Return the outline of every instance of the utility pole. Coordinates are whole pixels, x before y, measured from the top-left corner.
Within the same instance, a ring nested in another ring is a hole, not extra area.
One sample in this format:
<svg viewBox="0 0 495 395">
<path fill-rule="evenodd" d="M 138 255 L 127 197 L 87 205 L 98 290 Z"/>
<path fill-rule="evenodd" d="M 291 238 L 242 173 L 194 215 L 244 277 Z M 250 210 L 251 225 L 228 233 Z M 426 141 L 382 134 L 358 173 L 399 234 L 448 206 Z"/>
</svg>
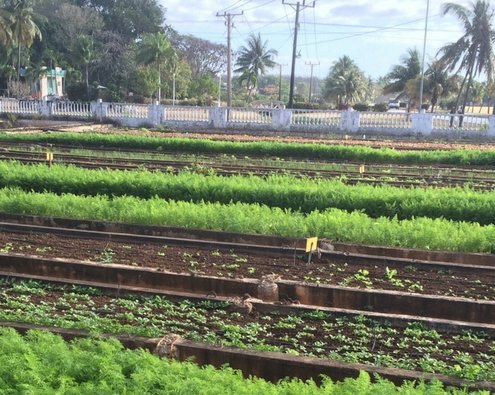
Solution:
<svg viewBox="0 0 495 395">
<path fill-rule="evenodd" d="M 419 101 L 419 111 L 417 112 L 421 112 L 423 103 L 424 82 L 425 62 L 426 48 L 427 40 L 428 22 L 429 12 L 430 0 L 427 0 L 426 14 L 425 21 L 424 37 L 423 48 L 422 60 L 421 69 L 420 96 Z"/>
<path fill-rule="evenodd" d="M 315 65 L 320 65 L 320 62 L 314 63 L 310 62 L 306 62 L 306 65 L 309 65 L 311 68 L 310 80 L 309 95 L 309 101 L 310 105 L 312 101 L 312 95 L 313 77 L 313 69 Z"/>
<path fill-rule="evenodd" d="M 294 33 L 293 47 L 292 62 L 290 84 L 289 97 L 288 108 L 292 108 L 293 106 L 294 87 L 295 77 L 295 70 L 297 47 L 297 40 L 299 25 L 299 15 L 301 9 L 310 8 L 315 8 L 315 1 L 308 2 L 305 0 L 301 0 L 296 3 L 291 3 L 285 0 L 282 0 L 282 4 L 292 6 L 290 7 L 295 8 L 296 12 L 295 24 Z"/>
<path fill-rule="evenodd" d="M 243 12 L 235 14 L 225 12 L 221 14 L 217 12 L 216 17 L 223 17 L 227 19 L 225 23 L 227 27 L 227 107 L 231 107 L 232 93 L 232 60 L 231 39 L 231 34 L 233 25 L 232 21 L 233 17 L 238 16 L 243 14 Z"/>
<path fill-rule="evenodd" d="M 222 85 L 221 87 L 222 80 L 221 71 L 219 74 L 219 82 L 218 89 L 219 87 L 218 94 L 218 107 L 221 107 L 221 91 Z"/>
<path fill-rule="evenodd" d="M 283 66 L 287 66 L 287 64 L 278 64 L 279 68 L 279 88 L 278 97 L 278 101 L 281 101 L 282 85 L 282 68 Z"/>
<path fill-rule="evenodd" d="M 175 106 L 176 92 L 176 74 L 174 71 L 173 76 L 173 96 L 172 105 Z"/>
</svg>

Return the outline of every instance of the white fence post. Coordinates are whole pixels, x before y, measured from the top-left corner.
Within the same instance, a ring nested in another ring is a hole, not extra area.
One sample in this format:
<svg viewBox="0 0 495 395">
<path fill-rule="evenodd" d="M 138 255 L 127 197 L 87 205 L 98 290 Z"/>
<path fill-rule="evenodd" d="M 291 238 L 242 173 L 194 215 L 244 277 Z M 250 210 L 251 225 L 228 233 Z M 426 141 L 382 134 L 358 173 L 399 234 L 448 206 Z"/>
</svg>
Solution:
<svg viewBox="0 0 495 395">
<path fill-rule="evenodd" d="M 340 128 L 344 131 L 352 132 L 356 132 L 359 130 L 360 124 L 360 114 L 358 111 L 354 111 L 351 107 L 347 110 L 342 112 L 341 115 L 341 119 Z"/>
<path fill-rule="evenodd" d="M 227 110 L 229 110 L 225 107 L 211 107 L 209 110 L 209 123 L 213 128 L 218 129 L 225 129 L 227 126 Z"/>
<path fill-rule="evenodd" d="M 90 105 L 91 117 L 94 118 L 99 118 L 99 113 L 98 109 L 99 107 L 99 103 L 95 102 L 91 102 Z"/>
<path fill-rule="evenodd" d="M 51 116 L 51 103 L 45 100 L 41 100 L 40 102 L 39 100 L 39 111 L 41 116 L 48 118 Z"/>
<path fill-rule="evenodd" d="M 293 112 L 289 109 L 272 109 L 272 129 L 277 130 L 282 130 L 286 131 L 290 130 L 292 122 L 292 118 Z"/>
<path fill-rule="evenodd" d="M 495 137 L 495 115 L 490 115 L 489 117 L 489 121 L 488 136 Z"/>
<path fill-rule="evenodd" d="M 162 121 L 163 115 L 162 117 L 163 111 L 163 106 L 158 103 L 160 102 L 156 101 L 154 103 L 149 105 L 148 108 L 148 121 L 151 125 L 155 126 L 159 125 Z"/>
<path fill-rule="evenodd" d="M 411 128 L 413 133 L 420 133 L 426 135 L 430 135 L 433 129 L 433 113 L 426 113 L 425 110 L 421 110 L 421 113 L 415 113 L 411 114 L 411 122 L 412 120 Z"/>
<path fill-rule="evenodd" d="M 102 99 L 98 99 L 97 102 L 91 102 L 91 110 L 92 116 L 101 122 L 102 122 L 103 118 L 106 118 L 107 114 L 108 103 L 104 103 L 103 104 Z"/>
</svg>

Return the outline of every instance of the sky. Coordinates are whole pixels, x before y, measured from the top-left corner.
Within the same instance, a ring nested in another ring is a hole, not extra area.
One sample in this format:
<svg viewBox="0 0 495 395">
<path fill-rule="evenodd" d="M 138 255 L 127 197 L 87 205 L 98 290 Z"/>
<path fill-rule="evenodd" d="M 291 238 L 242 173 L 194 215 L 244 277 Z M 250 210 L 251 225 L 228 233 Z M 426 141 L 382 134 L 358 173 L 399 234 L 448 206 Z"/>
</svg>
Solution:
<svg viewBox="0 0 495 395">
<path fill-rule="evenodd" d="M 335 61 L 343 55 L 349 55 L 365 73 L 375 79 L 388 73 L 395 64 L 399 64 L 409 48 L 416 48 L 422 55 L 428 0 L 322 0 L 310 1 L 298 0 L 308 6 L 301 11 L 297 51 L 300 55 L 296 62 L 296 76 L 310 76 L 312 62 L 314 76 L 324 78 Z M 263 40 L 267 40 L 268 47 L 278 50 L 278 56 L 273 60 L 282 65 L 282 72 L 285 76 L 290 74 L 295 16 L 295 7 L 285 3 L 297 4 L 297 0 L 159 0 L 166 10 L 166 23 L 182 34 L 190 34 L 213 42 L 227 44 L 227 30 L 224 17 L 216 17 L 225 13 L 242 14 L 233 17 L 234 27 L 232 33 L 232 49 L 237 50 L 244 45 L 250 34 L 260 34 Z M 429 0 L 426 58 L 426 64 L 434 59 L 439 48 L 448 43 L 456 41 L 462 35 L 462 26 L 452 14 L 442 15 L 441 6 L 446 0 Z M 469 0 L 450 0 L 458 4 L 469 6 Z M 279 73 L 278 67 L 270 73 Z"/>
</svg>

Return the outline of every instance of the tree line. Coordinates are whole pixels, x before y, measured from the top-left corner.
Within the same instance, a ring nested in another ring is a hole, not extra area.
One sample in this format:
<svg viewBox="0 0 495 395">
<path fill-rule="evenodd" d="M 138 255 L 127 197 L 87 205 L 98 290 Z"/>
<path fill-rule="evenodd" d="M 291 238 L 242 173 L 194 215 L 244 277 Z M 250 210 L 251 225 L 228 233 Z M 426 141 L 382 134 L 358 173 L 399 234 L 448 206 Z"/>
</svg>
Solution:
<svg viewBox="0 0 495 395">
<path fill-rule="evenodd" d="M 435 59 L 428 63 L 424 73 L 424 103 L 419 103 L 422 74 L 419 52 L 415 49 L 409 49 L 400 64 L 393 66 L 390 72 L 374 84 L 349 57 L 344 56 L 337 60 L 331 68 L 324 86 L 324 97 L 328 100 L 334 100 L 337 106 L 342 107 L 362 102 L 369 102 L 366 98 L 370 96 L 370 90 L 379 89 L 385 94 L 395 94 L 395 98 L 406 97 L 410 108 L 419 106 L 430 107 L 432 112 L 441 100 L 450 111 L 464 113 L 468 102 L 474 102 L 482 105 L 492 99 L 495 94 L 494 77 L 494 58 L 495 30 L 493 24 L 494 11 L 489 2 L 484 0 L 477 0 L 467 7 L 454 3 L 444 3 L 441 8 L 442 15 L 452 14 L 458 19 L 464 30 L 459 39 L 442 47 L 438 52 Z"/>
<path fill-rule="evenodd" d="M 172 97 L 172 83 L 174 79 L 177 98 L 195 97 L 199 100 L 218 92 L 217 74 L 224 66 L 226 59 L 226 47 L 191 35 L 181 35 L 165 24 L 166 10 L 155 0 L 0 0 L 0 88 L 3 94 L 17 97 L 27 95 L 27 84 L 56 66 L 66 70 L 66 90 L 69 98 L 77 100 L 90 100 L 100 96 L 111 101 L 133 100 L 138 101 L 154 98 Z"/>
<path fill-rule="evenodd" d="M 66 93 L 71 100 L 93 100 L 98 97 L 111 101 L 125 101 L 144 102 L 151 100 L 192 99 L 193 104 L 211 104 L 218 96 L 222 85 L 219 79 L 226 66 L 227 48 L 192 35 L 181 35 L 166 23 L 166 9 L 154 0 L 0 0 L 0 94 L 17 97 L 29 96 L 29 84 L 56 66 L 66 70 Z M 442 4 L 442 14 L 453 14 L 463 26 L 463 33 L 458 40 L 444 46 L 428 64 L 424 73 L 424 100 L 432 111 L 440 104 L 450 109 L 464 112 L 467 102 L 486 103 L 495 93 L 493 80 L 495 31 L 493 24 L 494 11 L 488 0 L 477 0 L 466 7 L 453 3 Z M 380 93 L 406 98 L 411 108 L 420 106 L 419 95 L 422 73 L 418 50 L 411 48 L 390 72 L 377 80 L 367 77 L 350 57 L 343 55 L 330 68 L 326 79 L 321 83 L 317 80 L 318 92 L 314 97 L 307 97 L 307 81 L 300 79 L 296 86 L 296 102 L 303 106 L 322 105 L 340 108 L 371 104 Z M 267 71 L 276 66 L 275 58 L 277 54 L 259 34 L 252 34 L 235 54 L 234 98 L 249 102 L 256 99 L 285 99 L 288 88 L 287 77 L 266 76 Z"/>
</svg>

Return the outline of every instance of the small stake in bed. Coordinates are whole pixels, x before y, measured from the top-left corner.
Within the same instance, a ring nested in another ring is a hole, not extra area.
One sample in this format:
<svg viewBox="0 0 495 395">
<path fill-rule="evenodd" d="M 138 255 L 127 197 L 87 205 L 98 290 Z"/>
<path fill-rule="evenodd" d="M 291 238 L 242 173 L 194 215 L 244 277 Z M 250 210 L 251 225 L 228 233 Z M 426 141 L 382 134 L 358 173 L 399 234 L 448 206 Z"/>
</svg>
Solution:
<svg viewBox="0 0 495 395">
<path fill-rule="evenodd" d="M 317 250 L 318 239 L 317 237 L 313 237 L 311 238 L 307 238 L 306 241 L 306 249 L 305 251 L 309 253 L 308 260 L 307 264 L 309 265 L 311 263 L 312 253 Z"/>
</svg>

